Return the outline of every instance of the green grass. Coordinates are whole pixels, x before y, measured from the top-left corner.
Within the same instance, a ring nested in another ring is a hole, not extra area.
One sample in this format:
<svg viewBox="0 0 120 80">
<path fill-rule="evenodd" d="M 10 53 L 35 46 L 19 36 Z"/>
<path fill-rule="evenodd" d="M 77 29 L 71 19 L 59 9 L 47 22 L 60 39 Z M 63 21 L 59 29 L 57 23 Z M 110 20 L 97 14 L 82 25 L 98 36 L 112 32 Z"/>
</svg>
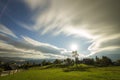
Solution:
<svg viewBox="0 0 120 80">
<path fill-rule="evenodd" d="M 84 71 L 77 71 L 65 72 L 64 73 L 63 68 L 53 68 L 43 69 L 36 67 L 38 68 L 33 68 L 29 70 L 24 71 L 11 75 L 0 77 L 0 80 L 120 80 L 120 66 L 118 67 L 103 67 L 99 68 L 91 67 Z"/>
</svg>

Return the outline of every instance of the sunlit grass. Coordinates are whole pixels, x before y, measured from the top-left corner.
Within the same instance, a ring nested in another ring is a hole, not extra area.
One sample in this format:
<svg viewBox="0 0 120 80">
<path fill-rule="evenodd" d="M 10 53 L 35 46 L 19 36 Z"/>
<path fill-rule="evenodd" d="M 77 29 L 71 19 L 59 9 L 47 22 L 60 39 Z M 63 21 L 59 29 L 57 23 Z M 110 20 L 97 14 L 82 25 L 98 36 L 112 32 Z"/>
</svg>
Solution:
<svg viewBox="0 0 120 80">
<path fill-rule="evenodd" d="M 34 67 L 36 68 L 32 68 L 28 70 L 17 73 L 13 75 L 3 76 L 5 77 L 0 77 L 0 80 L 120 80 L 120 67 L 105 67 L 99 68 L 91 67 L 84 71 L 75 71 L 65 72 L 64 73 L 63 68 L 54 68 L 42 69 L 38 67 Z M 84 67 L 88 67 L 89 66 L 83 65 Z"/>
</svg>

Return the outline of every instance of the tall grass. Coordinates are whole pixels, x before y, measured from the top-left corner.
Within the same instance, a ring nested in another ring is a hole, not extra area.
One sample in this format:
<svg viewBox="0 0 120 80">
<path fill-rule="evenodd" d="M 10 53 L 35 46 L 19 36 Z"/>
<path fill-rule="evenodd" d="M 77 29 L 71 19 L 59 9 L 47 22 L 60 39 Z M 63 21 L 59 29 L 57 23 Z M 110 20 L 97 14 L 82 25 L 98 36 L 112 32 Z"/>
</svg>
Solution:
<svg viewBox="0 0 120 80">
<path fill-rule="evenodd" d="M 120 80 L 120 67 L 105 67 L 99 68 L 95 67 L 91 67 L 84 65 L 79 65 L 86 68 L 87 66 L 87 70 L 83 71 L 75 71 L 65 72 L 64 73 L 63 68 L 52 68 L 42 69 L 38 67 L 32 68 L 28 70 L 20 72 L 15 74 L 2 77 L 0 77 L 0 80 Z"/>
</svg>

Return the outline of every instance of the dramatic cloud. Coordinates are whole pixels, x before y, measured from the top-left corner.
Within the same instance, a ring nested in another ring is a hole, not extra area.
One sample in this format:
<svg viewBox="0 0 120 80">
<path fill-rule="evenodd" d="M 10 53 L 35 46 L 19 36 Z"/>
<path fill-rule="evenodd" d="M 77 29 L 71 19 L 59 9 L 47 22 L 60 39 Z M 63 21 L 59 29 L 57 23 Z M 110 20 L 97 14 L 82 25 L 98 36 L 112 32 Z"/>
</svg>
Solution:
<svg viewBox="0 0 120 80">
<path fill-rule="evenodd" d="M 33 45 L 34 47 L 35 45 L 35 49 L 40 51 L 44 53 L 58 54 L 62 54 L 60 53 L 66 50 L 61 48 L 57 48 L 57 47 L 46 43 L 42 43 L 34 40 L 28 37 L 23 37 L 24 40 L 29 43 Z"/>
<path fill-rule="evenodd" d="M 19 40 L 15 40 L 9 37 L 4 34 L 0 34 L 0 56 L 7 56 L 5 55 L 9 56 L 9 55 L 13 57 L 17 57 L 32 58 L 49 58 L 52 54 L 52 56 L 54 55 L 53 59 L 54 58 L 60 57 L 64 58 L 62 54 L 63 53 L 65 53 L 63 52 L 67 50 L 60 48 L 59 48 L 55 46 L 45 43 L 39 42 L 35 40 L 28 37 L 23 36 L 22 38 L 24 39 L 20 41 Z M 47 56 L 50 55 L 49 57 Z"/>
<path fill-rule="evenodd" d="M 112 50 L 119 49 L 120 47 L 119 41 L 120 37 L 120 31 L 119 33 L 120 27 L 120 15 L 119 17 L 120 11 L 120 7 L 119 5 L 120 1 L 118 0 L 112 1 L 114 0 L 106 0 L 102 1 L 98 0 L 75 0 L 77 1 L 71 0 L 39 0 L 41 1 L 36 0 L 32 1 L 33 0 L 27 1 L 29 0 L 25 0 L 26 3 L 33 11 L 37 9 L 39 10 L 37 11 L 36 11 L 35 15 L 31 17 L 35 23 L 34 25 L 31 25 L 31 27 L 25 26 L 24 27 L 30 30 L 33 30 L 38 32 L 44 35 L 50 33 L 54 35 L 64 34 L 67 36 L 74 35 L 72 36 L 83 37 L 90 39 L 94 43 L 88 47 L 88 50 L 92 51 L 90 55 L 106 50 L 108 50 L 108 51 L 112 49 Z M 39 31 L 42 29 L 42 32 Z M 38 8 L 40 8 L 42 9 L 38 9 Z M 41 5 L 42 4 L 44 5 Z"/>
<path fill-rule="evenodd" d="M 0 32 L 4 33 L 13 37 L 17 38 L 17 37 L 11 30 L 4 26 L 5 25 L 0 24 Z"/>
<path fill-rule="evenodd" d="M 118 0 L 87 0 L 23 0 L 19 1 L 13 0 L 7 5 L 10 6 L 6 8 L 1 18 L 0 31 L 0 56 L 11 56 L 15 57 L 17 56 L 27 58 L 63 58 L 70 57 L 72 56 L 72 52 L 67 50 L 65 45 L 70 45 L 66 43 L 68 39 L 68 43 L 72 43 L 73 38 L 75 39 L 75 43 L 79 44 L 81 49 L 78 50 L 80 58 L 98 54 L 106 54 L 107 52 L 111 54 L 110 51 L 113 53 L 119 50 L 120 48 L 120 40 L 119 42 L 120 36 L 120 15 L 119 17 L 120 11 L 120 4 L 119 6 L 120 1 Z M 17 34 L 13 33 L 16 29 Z M 60 41 L 66 41 L 61 44 Z M 59 48 L 58 46 L 62 46 L 64 48 Z M 3 2 L 0 4 L 5 5 L 4 2 L 0 1 Z M 4 26 L 5 22 L 8 26 Z M 10 31 L 9 26 L 12 27 Z M 46 39 L 50 39 L 45 41 L 42 41 Z M 40 38 L 40 41 L 36 41 L 39 40 Z M 14 4 L 16 5 L 11 5 Z M 37 35 L 38 37 L 35 36 Z"/>
</svg>

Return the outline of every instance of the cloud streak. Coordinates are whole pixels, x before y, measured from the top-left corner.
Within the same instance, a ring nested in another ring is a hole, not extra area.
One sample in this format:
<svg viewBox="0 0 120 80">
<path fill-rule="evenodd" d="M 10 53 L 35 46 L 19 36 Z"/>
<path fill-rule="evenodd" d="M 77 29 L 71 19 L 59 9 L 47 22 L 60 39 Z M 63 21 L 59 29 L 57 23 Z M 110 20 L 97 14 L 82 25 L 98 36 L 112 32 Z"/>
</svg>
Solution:
<svg viewBox="0 0 120 80">
<path fill-rule="evenodd" d="M 37 41 L 31 38 L 23 36 L 22 37 L 23 40 L 19 41 L 18 40 L 14 40 L 14 39 L 9 37 L 4 34 L 0 34 L 0 56 L 5 56 L 6 58 L 6 54 L 8 57 L 9 55 L 13 57 L 17 57 L 32 58 L 40 58 L 40 59 L 44 58 L 49 58 L 50 56 L 48 57 L 48 55 L 54 55 L 54 57 L 52 58 L 63 57 L 62 53 L 64 53 L 65 49 L 56 47 L 56 46 L 51 45 L 46 43 L 40 42 Z"/>
<path fill-rule="evenodd" d="M 0 24 L 0 32 L 2 32 L 3 33 L 11 36 L 17 38 L 17 37 L 11 30 L 4 26 L 5 25 Z"/>
</svg>

